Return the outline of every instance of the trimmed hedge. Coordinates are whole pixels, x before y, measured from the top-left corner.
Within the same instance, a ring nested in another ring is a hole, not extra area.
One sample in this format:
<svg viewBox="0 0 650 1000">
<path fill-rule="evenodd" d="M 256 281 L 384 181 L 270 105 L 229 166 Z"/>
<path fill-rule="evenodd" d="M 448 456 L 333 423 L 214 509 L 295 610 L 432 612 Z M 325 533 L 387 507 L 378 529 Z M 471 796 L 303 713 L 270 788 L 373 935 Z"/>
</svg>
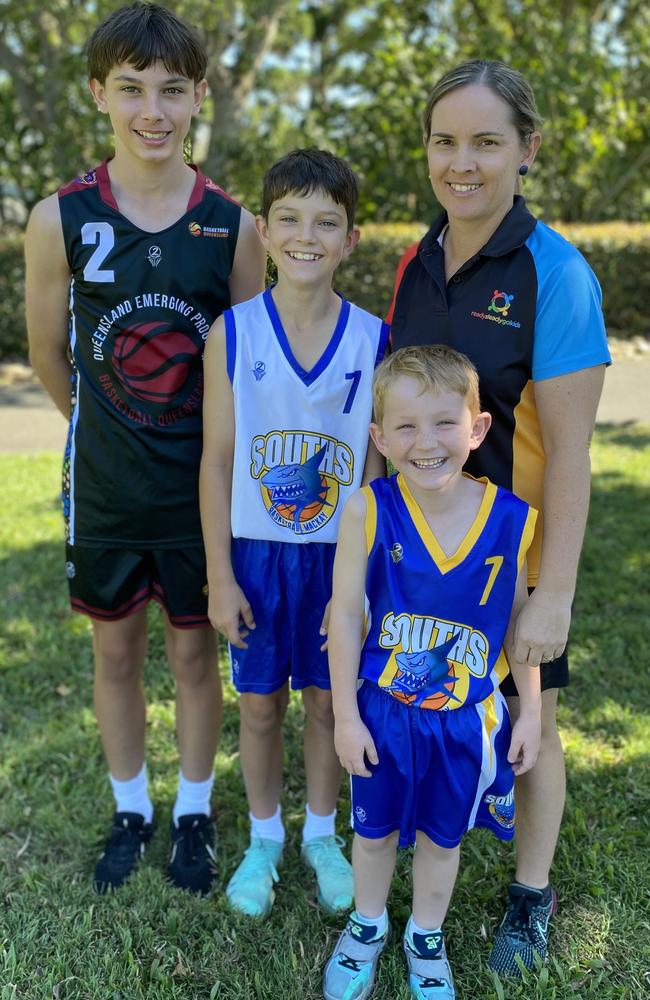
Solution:
<svg viewBox="0 0 650 1000">
<path fill-rule="evenodd" d="M 637 336 L 650 338 L 650 321 L 646 311 L 650 298 L 650 223 L 616 223 L 573 225 L 558 224 L 554 227 L 579 248 L 596 272 L 603 289 L 605 319 L 609 333 L 624 340 Z M 364 225 L 361 240 L 351 257 L 337 272 L 335 284 L 340 293 L 370 311 L 384 316 L 391 301 L 395 271 L 402 252 L 423 235 L 424 226 L 415 224 Z M 23 300 L 24 289 L 22 249 L 22 233 L 10 233 L 0 238 L 0 360 L 24 359 L 27 354 Z"/>
</svg>

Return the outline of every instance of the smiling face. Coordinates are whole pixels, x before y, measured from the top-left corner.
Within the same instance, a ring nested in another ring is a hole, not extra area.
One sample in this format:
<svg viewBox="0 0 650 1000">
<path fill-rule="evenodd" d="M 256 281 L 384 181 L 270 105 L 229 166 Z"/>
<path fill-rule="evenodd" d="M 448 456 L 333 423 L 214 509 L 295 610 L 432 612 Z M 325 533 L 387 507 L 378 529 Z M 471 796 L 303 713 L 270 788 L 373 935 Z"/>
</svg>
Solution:
<svg viewBox="0 0 650 1000">
<path fill-rule="evenodd" d="M 192 117 L 198 113 L 206 91 L 206 80 L 196 83 L 177 73 L 169 71 L 162 62 L 158 61 L 139 71 L 129 64 L 119 64 L 112 68 L 103 84 L 96 79 L 90 80 L 90 88 L 99 110 L 109 115 L 115 136 L 116 155 L 125 154 L 147 161 L 162 161 L 179 154 L 182 159 L 183 143 L 189 129 Z"/>
<path fill-rule="evenodd" d="M 332 275 L 342 260 L 348 257 L 359 238 L 359 230 L 355 228 L 348 231 L 348 222 L 345 208 L 320 189 L 305 196 L 289 193 L 271 204 L 267 219 L 258 216 L 256 221 L 261 240 L 277 267 L 279 280 L 285 277 L 294 282 L 305 284 L 331 282 Z"/>
<path fill-rule="evenodd" d="M 540 133 L 532 132 L 525 145 L 513 123 L 510 106 L 490 88 L 478 83 L 454 89 L 438 101 L 432 109 L 430 134 L 424 138 L 432 187 L 436 197 L 448 214 L 450 223 L 470 223 L 494 230 L 512 206 L 520 164 L 532 165 L 540 142 Z"/>
<path fill-rule="evenodd" d="M 472 413 L 465 397 L 456 392 L 446 389 L 439 391 L 424 387 L 420 380 L 407 375 L 398 375 L 385 391 L 383 416 L 380 424 L 371 423 L 371 435 L 378 449 L 403 476 L 416 499 L 423 492 L 452 489 L 458 481 L 470 451 L 478 448 L 489 428 L 491 419 L 488 413 Z"/>
</svg>

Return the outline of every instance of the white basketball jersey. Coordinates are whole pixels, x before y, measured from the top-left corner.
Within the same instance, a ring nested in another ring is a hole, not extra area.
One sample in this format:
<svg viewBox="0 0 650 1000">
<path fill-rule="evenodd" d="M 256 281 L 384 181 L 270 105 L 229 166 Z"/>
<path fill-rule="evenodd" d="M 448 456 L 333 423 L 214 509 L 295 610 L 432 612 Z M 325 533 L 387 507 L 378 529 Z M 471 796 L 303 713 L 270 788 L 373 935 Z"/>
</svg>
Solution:
<svg viewBox="0 0 650 1000">
<path fill-rule="evenodd" d="M 374 369 L 382 358 L 388 338 L 387 324 L 343 299 L 339 319 L 326 350 L 311 371 L 305 372 L 294 358 L 269 288 L 263 293 L 224 312 L 228 371 L 233 388 L 236 426 L 231 511 L 232 536 L 292 542 L 336 542 L 339 517 L 346 498 L 360 486 L 366 456 L 372 408 L 372 381 Z"/>
</svg>

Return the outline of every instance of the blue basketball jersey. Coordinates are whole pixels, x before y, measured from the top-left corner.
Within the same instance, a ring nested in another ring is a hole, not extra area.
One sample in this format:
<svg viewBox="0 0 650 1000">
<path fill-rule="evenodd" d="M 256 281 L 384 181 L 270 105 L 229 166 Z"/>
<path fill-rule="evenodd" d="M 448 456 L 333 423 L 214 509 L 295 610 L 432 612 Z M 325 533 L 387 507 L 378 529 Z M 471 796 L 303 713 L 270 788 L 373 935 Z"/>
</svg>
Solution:
<svg viewBox="0 0 650 1000">
<path fill-rule="evenodd" d="M 517 576 L 533 537 L 537 512 L 511 493 L 483 478 L 485 492 L 476 518 L 453 556 L 446 556 L 401 475 L 376 480 L 363 490 L 366 500 L 366 535 L 368 554 L 366 597 L 370 613 L 359 673 L 402 702 L 444 712 L 483 702 L 497 689 L 509 668 L 502 648 L 514 599 Z"/>
</svg>

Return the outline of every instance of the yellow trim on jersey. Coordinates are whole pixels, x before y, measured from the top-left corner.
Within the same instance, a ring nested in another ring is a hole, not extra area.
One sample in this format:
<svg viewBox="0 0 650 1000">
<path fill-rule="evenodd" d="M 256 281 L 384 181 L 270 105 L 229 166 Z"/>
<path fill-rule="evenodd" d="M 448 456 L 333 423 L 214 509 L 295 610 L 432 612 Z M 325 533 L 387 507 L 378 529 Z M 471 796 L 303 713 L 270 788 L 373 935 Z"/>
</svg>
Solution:
<svg viewBox="0 0 650 1000">
<path fill-rule="evenodd" d="M 527 516 L 520 541 L 517 558 L 517 568 L 520 573 L 527 553 L 533 541 L 537 517 L 537 512 L 533 507 L 529 507 Z"/>
<path fill-rule="evenodd" d="M 460 565 L 470 552 L 480 536 L 491 512 L 498 488 L 485 477 L 474 480 L 485 485 L 485 491 L 477 514 L 455 553 L 448 557 L 439 544 L 417 502 L 412 495 L 401 473 L 397 476 L 397 483 L 408 511 L 432 559 L 441 573 L 445 573 Z"/>
<path fill-rule="evenodd" d="M 365 531 L 367 554 L 369 555 L 373 547 L 376 535 L 377 523 L 377 509 L 376 498 L 374 493 L 370 486 L 361 487 L 361 491 L 364 496 L 366 502 L 365 527 Z"/>
</svg>

